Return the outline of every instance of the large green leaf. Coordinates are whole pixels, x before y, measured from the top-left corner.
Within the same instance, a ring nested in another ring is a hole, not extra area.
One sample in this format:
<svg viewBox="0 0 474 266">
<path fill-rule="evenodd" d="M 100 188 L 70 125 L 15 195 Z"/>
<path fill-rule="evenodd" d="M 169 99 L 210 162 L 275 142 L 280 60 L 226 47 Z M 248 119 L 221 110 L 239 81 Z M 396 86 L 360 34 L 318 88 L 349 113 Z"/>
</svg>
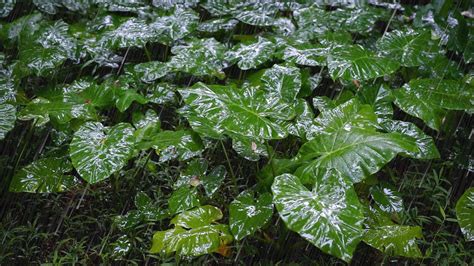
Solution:
<svg viewBox="0 0 474 266">
<path fill-rule="evenodd" d="M 148 109 L 145 114 L 136 111 L 133 115 L 133 124 L 136 129 L 134 133 L 135 141 L 137 143 L 144 141 L 150 140 L 157 134 L 161 131 L 160 127 L 161 123 L 159 118 L 155 111 L 151 109 Z"/>
<path fill-rule="evenodd" d="M 390 255 L 418 258 L 423 256 L 416 243 L 416 238 L 422 238 L 421 227 L 416 226 L 386 225 L 388 226 L 383 226 L 373 229 L 368 229 L 363 240 L 371 246 L 380 250 L 381 251 Z"/>
<path fill-rule="evenodd" d="M 200 205 L 200 202 L 197 196 L 196 190 L 188 187 L 189 186 L 183 186 L 173 192 L 171 196 L 168 200 L 168 208 L 170 214 L 174 214 L 179 213 Z"/>
<path fill-rule="evenodd" d="M 64 157 L 49 157 L 47 158 L 39 159 L 24 167 L 14 176 L 10 184 L 9 190 L 12 192 L 46 193 L 55 192 L 63 192 L 78 184 L 78 180 L 72 175 L 65 175 L 66 172 L 70 172 L 72 168 L 71 162 Z"/>
<path fill-rule="evenodd" d="M 245 191 L 238 196 L 229 206 L 229 219 L 230 229 L 236 240 L 240 240 L 247 236 L 252 234 L 265 225 L 270 219 L 273 213 L 272 195 L 268 193 L 265 193 L 259 196 L 259 198 L 255 201 L 253 194 L 249 191 Z"/>
<path fill-rule="evenodd" d="M 174 252 L 182 256 L 198 256 L 214 252 L 217 252 L 222 243 L 226 243 L 231 242 L 232 238 L 226 226 L 218 224 L 219 225 L 208 225 L 188 230 L 178 227 L 164 231 L 159 231 L 154 234 L 152 246 L 150 252 L 153 253 L 159 253 L 170 254 Z"/>
<path fill-rule="evenodd" d="M 301 44 L 287 44 L 279 56 L 284 60 L 290 62 L 306 66 L 326 66 L 326 58 L 329 52 L 328 48 L 318 45 L 306 43 Z"/>
<path fill-rule="evenodd" d="M 150 140 L 139 143 L 138 147 L 142 149 L 154 148 L 160 156 L 160 161 L 164 162 L 175 159 L 183 160 L 187 160 L 191 158 L 199 155 L 202 153 L 203 147 L 201 140 L 194 132 L 187 130 L 180 130 L 176 131 L 163 131 L 159 133 L 154 135 Z"/>
<path fill-rule="evenodd" d="M 409 114 L 417 117 L 421 119 L 430 127 L 436 130 L 439 130 L 446 115 L 446 110 L 463 110 L 469 112 L 474 112 L 474 86 L 454 80 L 417 79 L 411 81 L 400 89 L 393 91 L 396 105 Z"/>
<path fill-rule="evenodd" d="M 12 129 L 13 129 L 15 123 L 16 117 L 16 108 L 12 105 L 8 104 L 0 103 L 0 140 L 4 139 L 6 134 Z"/>
<path fill-rule="evenodd" d="M 275 96 L 271 97 L 262 90 L 255 87 L 248 86 L 240 89 L 230 86 L 208 85 L 197 83 L 193 87 L 179 90 L 186 104 L 190 107 L 193 112 L 194 116 L 188 116 L 191 126 L 199 132 L 202 124 L 208 129 L 212 128 L 216 133 L 225 130 L 237 134 L 258 139 L 277 139 L 284 138 L 287 134 L 286 129 L 271 120 L 276 119 L 288 120 L 294 117 L 294 111 L 289 104 L 285 103 Z M 196 117 L 198 120 L 193 121 Z"/>
<path fill-rule="evenodd" d="M 146 83 L 150 83 L 163 77 L 169 72 L 169 68 L 165 62 L 155 61 L 149 61 L 151 62 L 147 62 L 134 65 L 133 70 L 133 74 L 142 81 Z"/>
<path fill-rule="evenodd" d="M 355 80 L 364 81 L 391 74 L 397 70 L 400 66 L 398 62 L 388 57 L 381 57 L 359 45 L 343 46 L 337 46 L 332 49 L 328 58 L 328 68 L 332 78 L 334 79 L 341 78 L 348 81 Z"/>
<path fill-rule="evenodd" d="M 178 6 L 174 10 L 172 14 L 168 15 L 162 15 L 156 16 L 155 20 L 150 24 L 151 29 L 152 28 L 156 35 L 158 35 L 161 42 L 165 44 L 170 45 L 173 41 L 181 39 L 193 32 L 197 28 L 199 21 L 199 17 L 197 13 L 190 9 L 185 9 Z"/>
<path fill-rule="evenodd" d="M 225 54 L 227 60 L 233 63 L 237 62 L 238 67 L 243 70 L 255 68 L 266 62 L 271 59 L 274 49 L 275 44 L 269 40 L 263 37 L 259 37 L 255 42 L 248 43 L 240 43 L 235 46 Z"/>
<path fill-rule="evenodd" d="M 284 66 L 274 64 L 272 68 L 266 69 L 261 77 L 261 81 L 263 85 L 262 89 L 267 90 L 269 97 L 281 99 L 289 103 L 293 103 L 295 100 L 301 88 L 302 83 L 300 69 L 294 66 Z"/>
<path fill-rule="evenodd" d="M 205 176 L 201 177 L 201 182 L 208 197 L 212 197 L 220 187 L 222 184 L 227 174 L 227 171 L 225 167 L 221 165 L 219 165 L 212 169 L 210 173 Z"/>
<path fill-rule="evenodd" d="M 150 252 L 153 253 L 159 253 L 170 254 L 174 252 L 178 255 L 183 256 L 198 256 L 214 252 L 218 252 L 219 247 L 230 243 L 233 239 L 228 230 L 227 226 L 220 224 L 210 224 L 222 218 L 222 213 L 218 208 L 208 205 L 202 207 L 196 208 L 179 214 L 171 220 L 171 224 L 175 224 L 175 228 L 164 231 L 159 231 L 154 234 L 152 246 Z M 191 228 L 189 231 L 183 228 Z"/>
<path fill-rule="evenodd" d="M 466 190 L 456 204 L 456 213 L 458 222 L 465 237 L 468 241 L 474 241 L 474 188 L 470 188 Z"/>
<path fill-rule="evenodd" d="M 297 169 L 298 176 L 309 176 L 320 167 L 332 169 L 336 169 L 356 183 L 361 181 L 366 177 L 377 172 L 399 153 L 408 152 L 417 152 L 418 148 L 414 142 L 408 140 L 404 135 L 397 133 L 381 133 L 371 130 L 355 128 L 351 130 L 341 130 L 333 134 L 325 135 L 321 135 L 304 144 L 299 151 L 298 156 L 299 160 L 305 164 Z"/>
<path fill-rule="evenodd" d="M 137 18 L 132 17 L 125 20 L 119 25 L 117 27 L 102 34 L 99 43 L 104 46 L 111 49 L 115 49 L 131 47 L 144 47 L 146 43 L 151 42 L 158 41 L 159 37 L 154 31 L 154 29 L 144 20 Z"/>
<path fill-rule="evenodd" d="M 223 31 L 229 31 L 233 29 L 237 24 L 238 22 L 239 21 L 231 18 L 217 18 L 213 19 L 204 21 L 198 25 L 198 30 L 204 32 L 214 33 L 222 30 Z"/>
<path fill-rule="evenodd" d="M 400 213 L 404 209 L 403 204 L 403 200 L 400 193 L 396 190 L 389 186 L 384 185 L 380 185 L 372 186 L 370 189 L 370 193 L 372 198 L 379 208 L 383 211 L 387 213 Z"/>
<path fill-rule="evenodd" d="M 124 123 L 120 123 L 112 127 L 106 127 L 97 122 L 87 122 L 76 131 L 70 145 L 70 156 L 74 167 L 84 180 L 90 183 L 96 183 L 105 179 L 125 166 L 131 155 L 135 144 L 133 135 L 134 131 L 131 125 Z"/>
<path fill-rule="evenodd" d="M 12 0 L 14 1 L 6 1 L 0 9 L 0 18 L 3 18 L 8 16 L 10 12 L 14 9 L 16 2 L 16 0 Z"/>
<path fill-rule="evenodd" d="M 399 30 L 395 30 L 384 35 L 377 43 L 377 47 L 381 53 L 399 61 L 402 66 L 412 67 L 430 63 L 434 55 L 438 50 L 437 46 L 431 39 L 431 31 L 417 31 L 409 30 L 403 31 Z"/>
<path fill-rule="evenodd" d="M 278 11 L 277 7 L 274 3 L 268 2 L 262 2 L 248 1 L 246 2 L 241 2 L 241 4 L 236 6 L 236 8 L 232 11 L 232 15 L 237 19 L 245 23 L 250 25 L 261 26 L 271 26 L 273 23 L 275 18 Z"/>
<path fill-rule="evenodd" d="M 187 211 L 182 212 L 171 220 L 169 224 L 186 228 L 196 228 L 210 224 L 218 220 L 222 219 L 223 215 L 221 210 L 216 207 L 209 205 L 204 205 L 206 206 L 197 207 Z"/>
<path fill-rule="evenodd" d="M 222 70 L 226 66 L 225 57 L 225 53 L 226 49 L 224 45 L 220 43 L 213 38 L 208 39 L 196 39 L 189 41 L 184 45 L 173 46 L 171 51 L 174 55 L 168 63 L 170 69 L 177 72 L 183 72 L 198 76 L 204 76 L 208 75 L 220 78 L 226 77 Z"/>
<path fill-rule="evenodd" d="M 362 104 L 356 99 L 352 99 L 341 104 L 334 108 L 323 111 L 314 121 L 314 124 L 307 133 L 308 139 L 312 139 L 319 135 L 328 135 L 336 133 L 340 131 L 349 131 L 354 128 L 359 128 L 369 130 L 375 130 L 378 126 L 377 121 L 377 117 L 371 106 Z"/>
<path fill-rule="evenodd" d="M 290 174 L 284 174 L 276 177 L 272 186 L 272 190 L 275 204 L 281 218 L 285 223 L 289 229 L 298 233 L 304 238 L 325 252 L 349 262 L 358 244 L 362 238 L 363 234 L 362 224 L 364 219 L 363 210 L 356 193 L 349 178 L 342 175 L 334 170 L 329 170 L 324 175 L 318 176 L 313 189 L 309 191 L 299 180 L 299 178 Z"/>
<path fill-rule="evenodd" d="M 415 143 L 418 148 L 418 152 L 405 152 L 408 156 L 419 159 L 435 159 L 441 157 L 432 137 L 426 134 L 414 124 L 409 122 L 394 120 L 387 120 L 381 124 L 383 129 L 389 132 L 397 132 L 405 135 L 405 137 Z"/>
</svg>

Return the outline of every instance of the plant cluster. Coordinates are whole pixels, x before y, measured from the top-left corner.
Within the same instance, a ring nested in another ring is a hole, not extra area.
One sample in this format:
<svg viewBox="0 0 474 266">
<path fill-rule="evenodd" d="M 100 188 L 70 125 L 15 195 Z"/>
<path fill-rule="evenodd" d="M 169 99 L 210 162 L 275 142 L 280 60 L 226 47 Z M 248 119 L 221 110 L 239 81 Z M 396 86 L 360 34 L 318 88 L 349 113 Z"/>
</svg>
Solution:
<svg viewBox="0 0 474 266">
<path fill-rule="evenodd" d="M 474 189 L 468 175 L 472 170 L 472 114 L 474 110 L 474 73 L 471 68 L 474 58 L 474 19 L 464 1 L 439 1 L 425 6 L 373 3 L 362 6 L 316 3 L 312 1 L 182 1 L 99 1 L 11 1 L 0 7 L 0 148 L 2 200 L 36 201 L 36 212 L 43 212 L 43 201 L 58 208 L 67 208 L 59 222 L 46 230 L 34 220 L 24 227 L 15 215 L 16 202 L 10 202 L 0 227 L 5 251 L 0 251 L 0 262 L 21 262 L 33 256 L 39 261 L 91 263 L 78 258 L 91 252 L 102 262 L 131 259 L 136 263 L 151 259 L 167 262 L 184 258 L 221 263 L 257 254 L 262 263 L 266 260 L 264 252 L 254 251 L 263 245 L 284 252 L 289 239 L 296 243 L 290 250 L 318 250 L 348 263 L 361 252 L 420 260 L 440 259 L 445 254 L 461 254 L 447 263 L 467 263 L 469 242 L 474 240 Z M 68 233 L 74 225 L 99 234 L 100 241 L 86 232 Z M 31 247 L 40 244 L 46 247 L 43 255 Z M 73 220 L 72 212 L 84 213 Z M 63 237 L 54 240 L 60 231 Z"/>
</svg>

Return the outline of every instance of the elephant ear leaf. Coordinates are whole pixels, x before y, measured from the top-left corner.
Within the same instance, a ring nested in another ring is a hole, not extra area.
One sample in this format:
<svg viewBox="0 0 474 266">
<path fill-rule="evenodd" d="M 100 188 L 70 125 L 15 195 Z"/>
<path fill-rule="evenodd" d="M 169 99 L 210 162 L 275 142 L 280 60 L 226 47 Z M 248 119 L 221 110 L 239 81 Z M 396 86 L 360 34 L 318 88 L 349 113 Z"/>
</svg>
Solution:
<svg viewBox="0 0 474 266">
<path fill-rule="evenodd" d="M 430 62 L 435 54 L 435 52 L 427 52 L 430 51 L 435 51 L 439 49 L 437 47 L 431 39 L 431 31 L 415 31 L 411 30 L 405 31 L 395 30 L 384 35 L 376 44 L 379 51 L 383 54 L 391 57 L 399 61 L 402 66 L 410 67 L 419 66 Z"/>
<path fill-rule="evenodd" d="M 70 161 L 63 157 L 49 157 L 47 158 L 43 158 L 35 161 L 21 169 L 13 178 L 9 188 L 11 192 L 45 193 L 62 192 L 67 190 L 78 184 L 78 179 L 71 175 L 64 174 L 72 170 L 72 165 Z"/>
<path fill-rule="evenodd" d="M 221 224 L 215 224 L 214 222 L 222 218 L 222 214 L 220 210 L 214 206 L 206 205 L 207 206 L 198 207 L 180 214 L 173 218 L 170 223 L 176 226 L 165 231 L 159 231 L 154 234 L 150 253 L 160 253 L 168 255 L 174 252 L 178 255 L 183 256 L 198 256 L 215 252 L 219 252 L 221 248 L 232 242 L 233 238 L 228 229 L 228 226 Z"/>
<path fill-rule="evenodd" d="M 269 40 L 262 37 L 258 37 L 257 41 L 252 43 L 247 44 L 239 43 L 226 53 L 226 58 L 231 62 L 237 62 L 238 67 L 243 70 L 246 70 L 258 67 L 259 66 L 267 61 L 272 57 L 274 50 L 275 44 Z"/>
<path fill-rule="evenodd" d="M 474 86 L 468 84 L 453 80 L 420 79 L 412 80 L 401 88 L 393 91 L 395 99 L 395 104 L 401 109 L 407 113 L 421 119 L 430 127 L 439 131 L 448 110 L 458 110 L 465 111 L 470 113 L 474 112 Z"/>
<path fill-rule="evenodd" d="M 370 80 L 382 76 L 391 74 L 397 70 L 400 66 L 398 62 L 388 57 L 379 56 L 372 52 L 358 45 L 344 45 L 342 46 L 337 46 L 332 49 L 328 57 L 328 67 L 330 75 L 334 80 L 340 78 L 347 81 L 357 80 L 360 81 Z"/>
<path fill-rule="evenodd" d="M 464 193 L 458 201 L 456 205 L 456 213 L 458 222 L 465 237 L 467 241 L 474 241 L 474 188 L 470 188 Z"/>
<path fill-rule="evenodd" d="M 16 109 L 13 105 L 9 104 L 0 103 L 0 140 L 4 139 L 6 134 L 11 130 L 13 129 L 15 123 L 16 117 Z"/>
<path fill-rule="evenodd" d="M 267 193 L 262 194 L 258 199 L 255 199 L 251 192 L 245 191 L 236 198 L 230 205 L 229 209 L 230 215 L 229 220 L 231 232 L 237 240 L 240 240 L 247 236 L 252 234 L 265 225 L 270 219 L 273 213 L 273 206 L 271 194 Z"/>
<path fill-rule="evenodd" d="M 112 174 L 118 171 L 125 166 L 131 155 L 135 144 L 134 139 L 134 131 L 131 125 L 127 123 L 120 123 L 112 127 L 106 127 L 97 122 L 88 122 L 83 125 L 75 132 L 70 145 L 70 155 L 74 168 L 79 172 L 80 176 L 90 183 L 97 183 L 107 178 Z"/>
<path fill-rule="evenodd" d="M 363 208 L 349 178 L 342 175 L 338 172 L 334 170 L 329 170 L 318 176 L 313 189 L 309 190 L 301 183 L 298 177 L 290 174 L 285 174 L 275 177 L 272 187 L 274 202 L 281 218 L 290 230 L 294 231 L 323 251 L 339 258 L 347 262 L 350 261 L 358 243 L 362 240 L 363 234 L 362 224 L 364 220 Z"/>
<path fill-rule="evenodd" d="M 416 238 L 422 238 L 421 227 L 417 226 L 386 225 L 373 229 L 368 229 L 364 237 L 364 241 L 371 246 L 378 249 L 383 252 L 391 255 L 418 258 L 424 257 L 421 252 L 416 243 Z"/>
</svg>

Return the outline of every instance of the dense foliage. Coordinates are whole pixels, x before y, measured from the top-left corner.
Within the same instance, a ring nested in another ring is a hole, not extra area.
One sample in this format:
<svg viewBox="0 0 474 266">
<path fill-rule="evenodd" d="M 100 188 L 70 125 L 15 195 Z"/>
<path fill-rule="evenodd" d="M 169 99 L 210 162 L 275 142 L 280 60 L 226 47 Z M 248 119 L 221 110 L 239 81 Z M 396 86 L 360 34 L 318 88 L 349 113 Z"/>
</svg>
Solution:
<svg viewBox="0 0 474 266">
<path fill-rule="evenodd" d="M 146 262 L 249 263 L 381 263 L 385 261 L 452 264 L 472 263 L 474 232 L 474 191 L 472 187 L 472 114 L 474 110 L 474 19 L 468 1 L 434 1 L 426 6 L 374 3 L 361 6 L 318 5 L 311 1 L 181 1 L 100 1 L 11 1 L 0 6 L 0 169 L 1 180 L 0 263 L 110 263 L 117 261 L 142 264 Z"/>
</svg>

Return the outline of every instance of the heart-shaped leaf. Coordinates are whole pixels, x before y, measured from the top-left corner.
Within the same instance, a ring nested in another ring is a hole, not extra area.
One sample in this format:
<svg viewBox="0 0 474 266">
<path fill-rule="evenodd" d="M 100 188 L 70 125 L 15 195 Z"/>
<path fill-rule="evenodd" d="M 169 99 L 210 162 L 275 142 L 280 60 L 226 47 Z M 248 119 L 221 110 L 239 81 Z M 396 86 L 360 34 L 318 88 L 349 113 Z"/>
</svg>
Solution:
<svg viewBox="0 0 474 266">
<path fill-rule="evenodd" d="M 466 190 L 456 204 L 456 213 L 458 222 L 465 237 L 467 241 L 474 241 L 474 188 L 470 188 Z"/>
<path fill-rule="evenodd" d="M 330 75 L 334 79 L 341 78 L 348 81 L 356 80 L 363 81 L 372 79 L 386 75 L 391 74 L 397 70 L 400 66 L 398 62 L 388 57 L 381 57 L 359 45 L 353 45 L 349 46 L 345 45 L 346 46 L 338 46 L 333 48 L 330 52 L 327 63 Z"/>
<path fill-rule="evenodd" d="M 16 109 L 13 105 L 0 103 L 0 140 L 4 139 L 6 134 L 12 129 L 13 129 L 16 119 Z"/>
<path fill-rule="evenodd" d="M 363 240 L 372 247 L 376 248 L 385 253 L 390 255 L 417 258 L 421 258 L 423 256 L 416 243 L 416 238 L 422 238 L 423 236 L 421 231 L 421 227 L 417 226 L 388 225 L 375 228 L 376 229 L 368 229 Z"/>
<path fill-rule="evenodd" d="M 381 210 L 387 213 L 400 213 L 403 209 L 403 200 L 400 193 L 389 186 L 383 185 L 378 185 L 370 187 L 370 193 L 372 198 Z"/>
<path fill-rule="evenodd" d="M 134 131 L 131 125 L 124 123 L 120 123 L 112 127 L 106 127 L 97 122 L 88 122 L 83 125 L 75 132 L 70 145 L 70 156 L 74 167 L 84 180 L 90 183 L 97 183 L 107 178 L 112 174 L 124 167 L 129 160 L 135 144 L 133 135 Z"/>
<path fill-rule="evenodd" d="M 431 31 L 415 31 L 411 30 L 405 31 L 395 30 L 384 35 L 377 43 L 377 47 L 382 54 L 386 55 L 398 60 L 402 66 L 413 67 L 428 63 L 432 60 L 432 58 L 438 49 L 436 44 L 431 40 Z"/>
<path fill-rule="evenodd" d="M 263 91 L 250 86 L 239 89 L 230 86 L 208 85 L 197 83 L 193 87 L 179 90 L 185 102 L 196 115 L 187 117 L 193 127 L 198 125 L 198 132 L 203 124 L 208 128 L 212 128 L 214 132 L 223 132 L 224 129 L 230 132 L 257 139 L 273 139 L 284 138 L 287 134 L 286 130 L 278 124 L 273 122 L 271 118 L 277 119 L 288 120 L 294 116 L 293 108 L 276 97 L 271 97 Z M 192 121 L 198 115 L 198 120 Z"/>
<path fill-rule="evenodd" d="M 188 186 L 182 186 L 174 192 L 168 200 L 168 208 L 170 214 L 174 214 L 179 213 L 200 205 L 200 202 L 197 196 L 196 190 L 191 188 Z"/>
<path fill-rule="evenodd" d="M 69 189 L 78 184 L 78 179 L 70 175 L 65 175 L 65 173 L 72 170 L 72 166 L 69 160 L 63 157 L 50 157 L 37 160 L 22 168 L 13 178 L 10 184 L 9 190 L 12 192 L 46 193 L 67 191 Z"/>
<path fill-rule="evenodd" d="M 229 206 L 229 219 L 230 229 L 236 240 L 240 240 L 247 236 L 252 234 L 265 225 L 270 219 L 273 213 L 272 195 L 268 193 L 261 194 L 257 201 L 254 198 L 253 193 L 247 191 L 240 194 Z"/>
<path fill-rule="evenodd" d="M 237 62 L 238 67 L 243 70 L 255 68 L 269 60 L 273 56 L 274 48 L 275 44 L 269 40 L 263 37 L 259 37 L 255 42 L 248 43 L 240 43 L 235 46 L 225 54 L 227 60 L 233 63 Z"/>
<path fill-rule="evenodd" d="M 168 67 L 175 72 L 183 72 L 198 76 L 214 76 L 218 78 L 224 78 L 225 76 L 222 70 L 226 65 L 224 54 L 226 50 L 225 46 L 217 41 L 213 38 L 207 39 L 197 39 L 189 41 L 184 45 L 173 46 L 171 51 L 174 55 L 168 63 Z"/>
<path fill-rule="evenodd" d="M 358 243 L 359 243 L 363 236 L 362 224 L 364 219 L 363 208 L 359 201 L 350 179 L 333 170 L 329 170 L 324 175 L 318 176 L 313 189 L 309 191 L 299 180 L 299 178 L 290 174 L 284 174 L 276 177 L 272 186 L 272 190 L 275 204 L 281 218 L 285 223 L 289 229 L 296 232 L 322 250 L 347 262 L 350 261 Z"/>
<path fill-rule="evenodd" d="M 298 176 L 304 176 L 309 175 L 320 167 L 337 169 L 345 176 L 349 177 L 354 183 L 360 182 L 366 177 L 377 172 L 387 163 L 395 157 L 398 153 L 409 152 L 417 152 L 418 148 L 413 142 L 408 140 L 404 135 L 397 133 L 379 133 L 373 130 L 361 129 L 356 128 L 351 130 L 341 130 L 333 134 L 327 135 L 321 135 L 304 144 L 299 151 L 298 156 L 301 162 L 307 162 L 297 170 Z"/>
<path fill-rule="evenodd" d="M 148 141 L 143 141 L 137 145 L 141 149 L 154 148 L 160 156 L 160 161 L 164 162 L 175 159 L 183 160 L 187 160 L 191 158 L 199 155 L 202 153 L 203 147 L 201 140 L 198 135 L 191 131 L 187 130 L 180 130 L 176 131 L 163 131 L 153 136 L 153 138 Z"/>
<path fill-rule="evenodd" d="M 436 130 L 439 130 L 446 115 L 446 110 L 462 110 L 470 112 L 474 112 L 474 86 L 454 80 L 417 79 L 412 80 L 401 88 L 393 91 L 396 105 L 409 114 L 417 117 L 421 119 L 430 127 Z"/>
<path fill-rule="evenodd" d="M 171 220 L 170 223 L 176 226 L 187 228 L 196 228 L 208 225 L 218 220 L 222 219 L 223 215 L 220 209 L 216 207 L 209 205 L 204 205 L 206 206 L 197 207 L 193 209 L 183 212 L 178 215 Z"/>
<path fill-rule="evenodd" d="M 197 13 L 190 9 L 186 9 L 176 6 L 173 12 L 169 15 L 164 15 L 156 16 L 155 20 L 150 24 L 151 29 L 152 28 L 156 35 L 158 35 L 161 42 L 165 44 L 170 45 L 173 41 L 181 39 L 193 32 L 197 28 L 199 21 L 199 17 Z"/>
</svg>

